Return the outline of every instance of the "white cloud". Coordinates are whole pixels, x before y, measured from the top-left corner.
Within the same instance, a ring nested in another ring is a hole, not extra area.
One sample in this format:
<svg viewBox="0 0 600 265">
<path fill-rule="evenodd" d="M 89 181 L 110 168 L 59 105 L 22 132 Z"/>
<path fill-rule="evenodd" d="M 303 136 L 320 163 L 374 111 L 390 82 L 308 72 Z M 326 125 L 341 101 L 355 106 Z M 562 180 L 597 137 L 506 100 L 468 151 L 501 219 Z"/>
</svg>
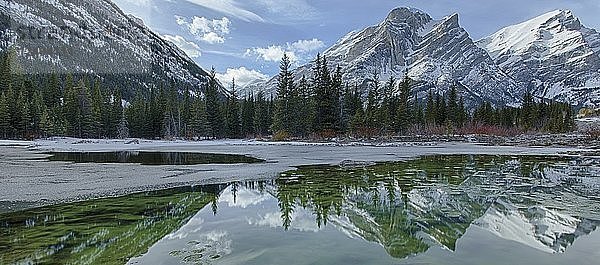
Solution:
<svg viewBox="0 0 600 265">
<path fill-rule="evenodd" d="M 210 9 L 232 16 L 245 21 L 256 21 L 261 22 L 265 20 L 255 13 L 245 9 L 241 8 L 239 3 L 234 0 L 185 0 L 188 2 Z"/>
<path fill-rule="evenodd" d="M 306 53 L 315 51 L 321 49 L 325 47 L 325 45 L 322 41 L 315 38 L 311 39 L 313 40 L 300 40 L 291 44 L 288 44 L 289 48 L 289 49 L 302 53 Z"/>
<path fill-rule="evenodd" d="M 273 45 L 266 48 L 256 47 L 257 48 L 248 49 L 245 54 L 245 56 L 257 56 L 257 59 L 261 59 L 265 61 L 274 62 L 282 61 L 281 60 L 285 54 L 287 54 L 291 62 L 296 62 L 298 59 L 296 55 L 293 51 L 287 50 L 287 51 L 281 46 Z"/>
<path fill-rule="evenodd" d="M 318 232 L 324 228 L 318 226 L 316 219 L 313 213 L 305 209 L 299 207 L 290 214 L 291 222 L 288 228 L 290 230 L 294 230 L 302 232 Z M 258 218 L 248 218 L 248 224 L 256 226 L 259 226 L 275 228 L 283 227 L 283 223 L 282 216 L 281 212 L 269 212 L 261 216 L 260 214 Z"/>
<path fill-rule="evenodd" d="M 291 63 L 296 63 L 302 60 L 310 59 L 312 55 L 311 53 L 319 50 L 325 47 L 325 44 L 320 40 L 315 38 L 311 40 L 299 40 L 293 43 L 287 43 L 286 47 L 279 45 L 272 45 L 265 48 L 261 47 L 257 47 L 253 48 L 247 50 L 244 55 L 247 57 L 255 56 L 259 59 L 270 62 L 277 62 L 281 60 L 284 54 L 287 54 L 290 59 Z"/>
<path fill-rule="evenodd" d="M 196 36 L 196 38 L 210 44 L 224 43 L 225 39 L 225 35 L 230 34 L 230 28 L 231 22 L 226 16 L 221 19 L 216 19 L 210 20 L 204 17 L 199 17 L 195 16 L 189 21 L 185 17 L 179 16 L 175 16 L 177 24 L 186 28 L 187 28 L 192 35 Z"/>
<path fill-rule="evenodd" d="M 219 202 L 226 202 L 230 208 L 237 207 L 244 208 L 244 209 L 250 206 L 255 206 L 260 204 L 268 200 L 272 200 L 274 198 L 270 194 L 266 193 L 262 193 L 254 190 L 243 188 L 241 188 L 237 191 L 235 199 L 233 193 L 231 189 L 229 189 L 219 198 Z M 216 78 L 219 78 L 218 74 Z"/>
<path fill-rule="evenodd" d="M 214 32 L 208 32 L 210 33 L 206 33 L 200 38 L 201 40 L 210 44 L 224 43 L 224 37 L 219 36 L 219 35 Z"/>
<path fill-rule="evenodd" d="M 151 2 L 151 0 L 120 0 L 121 2 L 125 2 L 133 4 L 139 6 L 143 7 L 148 6 L 150 6 Z"/>
<path fill-rule="evenodd" d="M 289 21 L 295 21 L 311 19 L 315 17 L 318 12 L 316 8 L 309 4 L 307 0 L 284 0 L 286 1 L 278 0 L 255 0 L 256 4 L 264 9 L 271 14 L 276 15 L 273 19 L 278 20 L 282 17 Z"/>
<path fill-rule="evenodd" d="M 191 42 L 187 41 L 184 37 L 177 35 L 174 36 L 170 35 L 164 35 L 163 37 L 164 39 L 174 43 L 174 44 L 186 53 L 189 57 L 193 58 L 197 58 L 201 56 L 201 52 L 199 46 L 193 42 Z"/>
<path fill-rule="evenodd" d="M 224 73 L 217 73 L 216 78 L 223 84 L 227 87 L 231 86 L 232 79 L 236 78 L 235 79 L 236 85 L 240 87 L 244 87 L 251 82 L 257 80 L 264 80 L 268 79 L 268 76 L 258 71 L 254 70 L 250 70 L 244 67 L 238 68 L 230 68 Z"/>
</svg>

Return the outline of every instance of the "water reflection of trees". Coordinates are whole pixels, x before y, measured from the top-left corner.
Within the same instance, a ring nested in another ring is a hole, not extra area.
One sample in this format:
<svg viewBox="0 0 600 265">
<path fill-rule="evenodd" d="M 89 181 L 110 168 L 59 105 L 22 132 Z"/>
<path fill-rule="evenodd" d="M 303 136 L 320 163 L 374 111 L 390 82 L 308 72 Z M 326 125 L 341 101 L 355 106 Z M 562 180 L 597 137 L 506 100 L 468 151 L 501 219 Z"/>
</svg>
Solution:
<svg viewBox="0 0 600 265">
<path fill-rule="evenodd" d="M 380 164 L 364 167 L 308 166 L 284 173 L 276 180 L 276 196 L 278 200 L 284 228 L 288 229 L 293 221 L 292 214 L 297 207 L 309 209 L 314 213 L 317 224 L 320 227 L 332 221 L 350 233 L 370 241 L 381 244 L 391 256 L 401 258 L 426 251 L 431 244 L 431 240 L 451 250 L 455 249 L 457 241 L 474 221 L 484 215 L 489 207 L 501 196 L 527 204 L 527 196 L 518 195 L 523 194 L 523 189 L 533 189 L 536 185 L 514 185 L 515 180 L 531 183 L 538 183 L 546 177 L 547 168 L 555 163 L 569 164 L 568 159 L 552 159 L 536 157 L 462 156 L 432 156 L 412 161 Z M 344 222 L 339 218 L 347 218 L 349 224 Z M 540 202 L 529 201 L 530 206 Z M 573 178 L 568 181 L 577 181 Z"/>
<path fill-rule="evenodd" d="M 0 214 L 0 264 L 122 264 L 131 258 L 145 253 L 150 246 L 168 234 L 177 230 L 199 211 L 212 202 L 216 202 L 219 194 L 225 189 L 227 185 L 207 185 L 133 194 L 121 197 L 101 199 L 51 206 L 11 213 Z"/>
</svg>

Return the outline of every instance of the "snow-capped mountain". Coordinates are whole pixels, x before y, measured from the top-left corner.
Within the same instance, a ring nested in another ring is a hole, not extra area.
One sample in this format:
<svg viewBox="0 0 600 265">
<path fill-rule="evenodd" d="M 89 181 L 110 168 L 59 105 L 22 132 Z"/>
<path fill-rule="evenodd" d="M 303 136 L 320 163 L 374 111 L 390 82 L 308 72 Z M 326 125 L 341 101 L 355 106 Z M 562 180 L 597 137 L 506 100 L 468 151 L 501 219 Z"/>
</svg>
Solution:
<svg viewBox="0 0 600 265">
<path fill-rule="evenodd" d="M 376 71 L 380 73 L 380 81 L 385 80 L 391 75 L 401 78 L 407 70 L 410 77 L 418 82 L 417 88 L 421 99 L 425 97 L 429 89 L 433 88 L 444 93 L 453 84 L 457 84 L 466 101 L 472 104 L 484 100 L 499 104 L 512 104 L 518 102 L 522 95 L 511 93 L 519 90 L 516 83 L 498 67 L 485 50 L 475 45 L 467 32 L 459 25 L 459 18 L 456 14 L 437 20 L 432 19 L 429 15 L 419 10 L 408 8 L 399 8 L 390 12 L 386 19 L 380 23 L 360 31 L 352 31 L 323 53 L 331 67 L 340 66 L 345 71 L 344 80 L 352 84 L 356 84 L 366 89 L 368 79 Z M 303 75 L 310 77 L 313 65 L 309 64 L 298 68 L 295 72 L 297 78 Z M 271 79 L 264 87 L 266 91 L 274 91 L 275 79 Z"/>
<path fill-rule="evenodd" d="M 208 74 L 173 44 L 165 40 L 145 26 L 141 20 L 123 13 L 115 4 L 108 0 L 0 0 L 0 22 L 1 26 L 0 50 L 12 49 L 16 51 L 21 68 L 28 74 L 69 73 L 84 74 L 101 77 L 106 86 L 127 88 L 126 95 L 135 87 L 144 88 L 162 82 L 175 82 L 180 89 L 188 89 L 199 90 L 208 79 Z"/>
<path fill-rule="evenodd" d="M 557 212 L 540 206 L 532 207 L 525 209 L 519 209 L 512 205 L 501 201 L 488 209 L 483 217 L 482 217 L 473 224 L 486 230 L 499 237 L 520 243 L 547 253 L 564 253 L 579 237 L 587 235 L 594 231 L 598 226 L 598 221 L 575 217 Z"/>
<path fill-rule="evenodd" d="M 561 10 L 556 10 L 519 24 L 507 27 L 477 42 L 478 46 L 487 50 L 498 66 L 517 81 L 521 89 L 530 89 L 536 96 L 551 99 L 565 100 L 575 105 L 600 105 L 600 34 L 596 30 L 585 27 L 571 11 Z"/>
</svg>

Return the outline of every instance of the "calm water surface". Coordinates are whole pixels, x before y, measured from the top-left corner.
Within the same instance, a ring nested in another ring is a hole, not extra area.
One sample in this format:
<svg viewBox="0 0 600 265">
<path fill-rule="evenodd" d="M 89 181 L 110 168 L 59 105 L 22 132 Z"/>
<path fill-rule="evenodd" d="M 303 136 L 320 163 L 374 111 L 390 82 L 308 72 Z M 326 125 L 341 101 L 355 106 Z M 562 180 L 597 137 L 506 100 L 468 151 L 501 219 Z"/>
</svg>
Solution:
<svg viewBox="0 0 600 265">
<path fill-rule="evenodd" d="M 50 161 L 62 161 L 78 163 L 129 163 L 145 165 L 188 165 L 211 164 L 228 164 L 251 163 L 259 163 L 265 161 L 255 158 L 242 155 L 218 154 L 195 153 L 181 152 L 157 152 L 135 151 L 120 151 L 118 152 L 60 152 L 48 153 L 52 156 L 46 158 Z"/>
<path fill-rule="evenodd" d="M 73 264 L 406 264 L 597 264 L 600 254 L 600 161 L 589 158 L 525 157 L 495 156 L 430 156 L 411 161 L 370 165 L 347 163 L 342 166 L 310 166 L 283 173 L 274 181 L 237 183 L 176 189 L 41 208 L 0 215 L 0 264 L 22 263 Z"/>
</svg>

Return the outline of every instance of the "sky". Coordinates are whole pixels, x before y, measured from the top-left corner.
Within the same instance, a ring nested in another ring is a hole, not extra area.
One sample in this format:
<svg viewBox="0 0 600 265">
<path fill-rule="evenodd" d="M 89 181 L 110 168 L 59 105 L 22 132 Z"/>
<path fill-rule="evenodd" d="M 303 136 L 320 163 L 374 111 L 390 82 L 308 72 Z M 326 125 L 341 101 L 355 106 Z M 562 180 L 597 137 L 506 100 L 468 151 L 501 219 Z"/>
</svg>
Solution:
<svg viewBox="0 0 600 265">
<path fill-rule="evenodd" d="M 350 31 L 362 29 L 380 23 L 393 8 L 406 6 L 417 8 L 438 19 L 455 13 L 459 13 L 460 23 L 475 41 L 487 36 L 506 26 L 519 23 L 553 10 L 566 9 L 573 11 L 585 26 L 600 30 L 600 0 L 380 0 L 358 1 L 344 0 L 112 0 L 126 13 L 132 14 L 142 19 L 146 25 L 166 39 L 173 42 L 202 67 L 206 69 L 215 68 L 219 79 L 226 85 L 235 77 L 237 84 L 242 86 L 250 81 L 275 75 L 278 71 L 279 62 L 284 53 L 288 54 L 295 65 L 301 65 L 311 60 L 317 53 L 322 52 Z"/>
</svg>

